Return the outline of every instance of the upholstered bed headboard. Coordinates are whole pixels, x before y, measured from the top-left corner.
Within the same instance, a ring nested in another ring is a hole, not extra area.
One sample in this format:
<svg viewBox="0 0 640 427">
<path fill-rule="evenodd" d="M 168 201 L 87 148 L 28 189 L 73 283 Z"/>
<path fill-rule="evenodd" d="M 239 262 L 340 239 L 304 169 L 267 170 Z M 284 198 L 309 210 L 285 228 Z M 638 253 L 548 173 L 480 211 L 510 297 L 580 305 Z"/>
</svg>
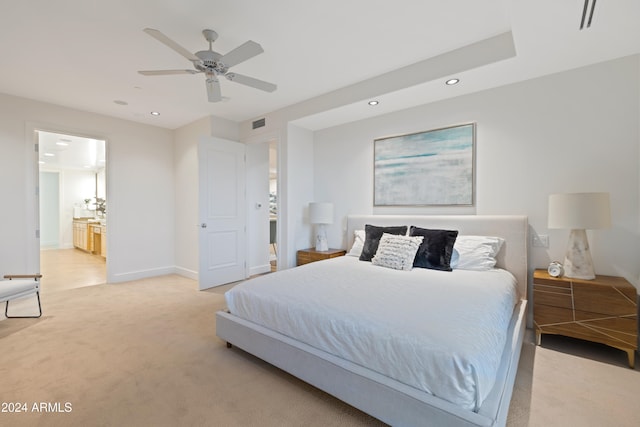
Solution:
<svg viewBox="0 0 640 427">
<path fill-rule="evenodd" d="M 497 257 L 497 267 L 505 269 L 511 272 L 518 282 L 520 297 L 527 300 L 528 264 L 528 220 L 527 216 L 509 215 L 348 215 L 347 220 L 347 250 L 352 246 L 354 239 L 354 230 L 363 230 L 366 224 L 381 226 L 412 225 L 424 228 L 458 230 L 460 235 L 478 235 L 502 237 L 506 240 Z"/>
</svg>

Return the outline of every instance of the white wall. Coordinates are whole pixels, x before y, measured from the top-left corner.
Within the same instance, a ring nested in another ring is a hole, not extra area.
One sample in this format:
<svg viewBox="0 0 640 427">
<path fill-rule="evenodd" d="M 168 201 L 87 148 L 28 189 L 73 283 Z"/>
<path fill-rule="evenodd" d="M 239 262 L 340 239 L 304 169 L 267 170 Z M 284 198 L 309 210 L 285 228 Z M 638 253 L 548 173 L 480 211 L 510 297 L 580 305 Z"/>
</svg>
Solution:
<svg viewBox="0 0 640 427">
<path fill-rule="evenodd" d="M 337 222 L 350 213 L 443 213 L 443 209 L 427 208 L 373 208 L 373 139 L 379 137 L 421 131 L 468 122 L 477 122 L 476 171 L 476 208 L 444 209 L 445 213 L 512 214 L 527 214 L 532 231 L 550 236 L 550 248 L 530 248 L 530 268 L 546 268 L 550 260 L 562 260 L 569 230 L 549 230 L 546 223 L 548 194 L 558 192 L 606 191 L 611 194 L 612 229 L 588 231 L 596 273 L 620 275 L 637 285 L 640 272 L 638 256 L 640 250 L 639 103 L 639 56 L 633 56 L 422 106 L 316 132 L 314 138 L 314 192 L 317 199 L 334 201 Z M 346 243 L 343 227 L 335 224 L 329 228 L 329 246 L 344 247 Z"/>
<path fill-rule="evenodd" d="M 212 115 L 208 118 L 210 122 L 210 130 L 207 136 L 211 136 L 225 139 L 233 141 L 240 141 L 240 137 L 239 126 L 237 122 L 232 121 Z"/>
<path fill-rule="evenodd" d="M 198 191 L 198 142 L 200 137 L 211 133 L 211 120 L 206 117 L 202 119 L 177 129 L 174 132 L 175 202 L 175 262 L 178 274 L 197 280 L 198 274 Z"/>
<path fill-rule="evenodd" d="M 314 148 L 313 132 L 288 124 L 285 142 L 281 145 L 283 164 L 279 171 L 285 190 L 279 193 L 281 211 L 280 216 L 281 223 L 288 225 L 279 232 L 281 250 L 287 257 L 279 260 L 283 268 L 291 267 L 296 265 L 296 250 L 311 247 L 313 242 L 311 235 L 311 227 L 308 220 L 308 203 L 316 200 L 313 193 L 314 173 L 313 146 Z"/>
<path fill-rule="evenodd" d="M 638 134 L 640 135 L 640 109 L 639 107 L 637 118 Z M 638 155 L 637 164 L 640 165 L 640 137 L 639 137 L 637 141 L 639 149 L 638 150 Z M 637 92 L 638 102 L 640 105 L 640 84 L 637 84 Z M 640 251 L 636 255 L 636 263 L 640 265 Z M 640 229 L 640 215 L 637 215 L 637 229 Z M 640 81 L 640 66 L 637 69 L 637 81 Z M 639 184 L 637 196 L 640 201 L 640 186 Z M 640 183 L 640 170 L 638 173 L 638 180 Z M 640 284 L 640 276 L 639 274 L 637 283 Z M 640 306 L 640 295 L 638 298 L 638 303 Z M 638 61 L 640 61 L 640 55 L 638 55 Z M 640 318 L 639 323 L 640 325 Z"/>
<path fill-rule="evenodd" d="M 59 172 L 53 172 L 41 171 L 39 175 L 40 213 L 40 244 L 41 248 L 48 247 L 57 249 L 60 245 L 60 198 L 60 176 Z M 43 215 L 43 213 L 48 213 L 48 215 Z"/>
<path fill-rule="evenodd" d="M 100 136 L 107 141 L 107 197 L 109 201 L 108 266 L 108 281 L 113 282 L 164 274 L 174 270 L 174 211 L 173 134 L 168 130 L 31 100 L 0 94 L 0 192 L 4 205 L 0 212 L 0 274 L 39 272 L 39 242 L 34 236 L 38 221 L 35 191 L 37 180 L 36 156 L 33 147 L 35 140 L 34 130 L 38 129 L 80 135 Z"/>
</svg>

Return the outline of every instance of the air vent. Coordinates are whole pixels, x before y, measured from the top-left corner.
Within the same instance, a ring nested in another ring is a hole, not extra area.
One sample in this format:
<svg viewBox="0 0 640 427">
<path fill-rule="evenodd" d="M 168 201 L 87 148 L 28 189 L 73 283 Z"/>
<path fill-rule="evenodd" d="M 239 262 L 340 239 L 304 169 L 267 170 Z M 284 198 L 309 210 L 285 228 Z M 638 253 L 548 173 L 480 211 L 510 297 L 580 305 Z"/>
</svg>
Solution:
<svg viewBox="0 0 640 427">
<path fill-rule="evenodd" d="M 262 118 L 252 122 L 252 129 L 255 129 L 263 127 L 266 125 L 266 119 L 264 118 Z"/>
<path fill-rule="evenodd" d="M 584 4 L 581 21 L 580 26 L 580 30 L 582 30 L 586 27 L 588 29 L 591 25 L 595 8 L 596 0 L 584 0 Z M 589 5 L 591 6 L 589 9 Z"/>
</svg>

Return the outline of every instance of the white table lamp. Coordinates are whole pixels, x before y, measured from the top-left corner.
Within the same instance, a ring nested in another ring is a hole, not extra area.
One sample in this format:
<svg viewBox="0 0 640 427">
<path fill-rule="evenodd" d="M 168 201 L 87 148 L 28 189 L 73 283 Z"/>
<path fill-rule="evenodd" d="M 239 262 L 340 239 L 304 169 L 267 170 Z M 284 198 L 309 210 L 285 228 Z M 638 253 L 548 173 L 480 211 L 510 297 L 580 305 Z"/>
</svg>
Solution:
<svg viewBox="0 0 640 427">
<path fill-rule="evenodd" d="M 594 229 L 609 228 L 611 225 L 609 193 L 569 193 L 567 194 L 550 194 L 549 201 L 548 228 L 562 228 L 571 230 L 564 262 L 564 273 L 565 277 L 591 280 L 596 279 L 585 229 Z"/>
<path fill-rule="evenodd" d="M 309 204 L 309 219 L 311 224 L 317 224 L 316 243 L 316 251 L 328 251 L 328 246 L 325 225 L 333 223 L 333 204 L 325 202 L 313 202 Z"/>
</svg>

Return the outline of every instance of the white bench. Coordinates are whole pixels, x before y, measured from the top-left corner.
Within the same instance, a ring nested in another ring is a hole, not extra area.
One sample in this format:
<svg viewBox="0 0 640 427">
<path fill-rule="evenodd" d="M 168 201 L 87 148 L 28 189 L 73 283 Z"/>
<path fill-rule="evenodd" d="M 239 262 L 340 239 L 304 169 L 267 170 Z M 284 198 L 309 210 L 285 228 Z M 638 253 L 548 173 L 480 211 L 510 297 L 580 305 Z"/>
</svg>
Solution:
<svg viewBox="0 0 640 427">
<path fill-rule="evenodd" d="M 5 302 L 5 316 L 8 318 L 39 318 L 42 314 L 39 293 L 40 287 L 40 283 L 39 279 L 43 276 L 39 274 L 33 275 L 5 275 L 4 278 L 9 280 L 0 281 L 0 303 Z M 36 316 L 9 316 L 8 311 L 9 301 L 20 298 L 26 297 L 33 294 L 36 295 L 38 303 L 39 314 Z"/>
</svg>

